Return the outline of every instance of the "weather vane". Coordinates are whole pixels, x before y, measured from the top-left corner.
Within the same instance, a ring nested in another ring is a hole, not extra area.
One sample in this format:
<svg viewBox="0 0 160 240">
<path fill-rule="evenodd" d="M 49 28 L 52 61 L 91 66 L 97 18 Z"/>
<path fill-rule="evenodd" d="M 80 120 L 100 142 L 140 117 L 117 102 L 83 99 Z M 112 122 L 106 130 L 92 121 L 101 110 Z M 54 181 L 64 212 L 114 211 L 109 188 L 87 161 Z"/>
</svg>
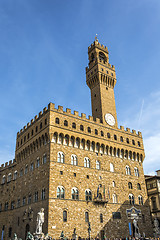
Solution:
<svg viewBox="0 0 160 240">
<path fill-rule="evenodd" d="M 95 40 L 96 41 L 98 41 L 97 35 L 96 33 Z"/>
</svg>

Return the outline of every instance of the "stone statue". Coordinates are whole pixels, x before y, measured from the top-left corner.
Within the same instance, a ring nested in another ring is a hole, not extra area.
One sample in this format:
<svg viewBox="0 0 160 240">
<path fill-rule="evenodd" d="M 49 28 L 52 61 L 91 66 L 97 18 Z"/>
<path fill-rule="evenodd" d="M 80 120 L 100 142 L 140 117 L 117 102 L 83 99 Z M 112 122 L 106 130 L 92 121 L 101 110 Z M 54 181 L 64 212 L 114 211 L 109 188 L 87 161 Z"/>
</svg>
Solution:
<svg viewBox="0 0 160 240">
<path fill-rule="evenodd" d="M 139 233 L 139 228 L 137 224 L 137 221 L 134 217 L 133 224 L 135 228 L 135 238 L 139 238 L 140 234 Z"/>
<path fill-rule="evenodd" d="M 13 240 L 18 240 L 17 234 L 15 232 L 14 235 Z"/>
<path fill-rule="evenodd" d="M 76 240 L 77 238 L 76 229 L 75 227 L 72 235 L 72 240 Z"/>
<path fill-rule="evenodd" d="M 44 222 L 44 210 L 42 207 L 39 213 L 38 211 L 37 218 L 36 233 L 37 234 L 42 234 L 42 226 Z"/>
<path fill-rule="evenodd" d="M 155 218 L 154 221 L 154 229 L 155 237 L 156 237 L 160 236 L 160 232 L 159 223 L 157 218 Z"/>
<path fill-rule="evenodd" d="M 33 235 L 29 232 L 27 234 L 26 240 L 34 240 L 34 239 Z"/>
<path fill-rule="evenodd" d="M 60 239 L 64 239 L 64 234 L 62 230 L 60 237 Z"/>
</svg>

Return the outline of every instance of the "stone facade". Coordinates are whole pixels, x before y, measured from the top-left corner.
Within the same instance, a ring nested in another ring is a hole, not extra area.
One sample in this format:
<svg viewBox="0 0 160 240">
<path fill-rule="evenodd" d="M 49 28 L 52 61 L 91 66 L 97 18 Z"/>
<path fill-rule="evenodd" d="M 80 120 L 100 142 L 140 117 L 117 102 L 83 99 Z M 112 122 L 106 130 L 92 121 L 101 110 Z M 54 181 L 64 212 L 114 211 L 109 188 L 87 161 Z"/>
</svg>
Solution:
<svg viewBox="0 0 160 240">
<path fill-rule="evenodd" d="M 89 66 L 86 70 L 86 81 L 91 90 L 92 108 L 92 116 L 87 117 L 82 112 L 81 117 L 78 112 L 71 113 L 70 109 L 63 110 L 63 106 L 58 106 L 57 110 L 52 102 L 18 133 L 16 143 L 15 160 L 2 165 L 0 169 L 0 191 L 1 195 L 0 200 L 0 230 L 4 229 L 4 239 L 9 239 L 15 231 L 19 237 L 25 239 L 25 234 L 29 230 L 33 233 L 36 229 L 36 216 L 40 209 L 44 207 L 45 221 L 42 232 L 47 233 L 58 240 L 63 229 L 65 237 L 71 238 L 75 227 L 76 229 L 76 234 L 83 238 L 88 236 L 88 227 L 90 222 L 91 230 L 91 237 L 100 236 L 103 240 L 104 234 L 108 237 L 124 237 L 134 234 L 133 218 L 137 219 L 140 234 L 145 232 L 146 236 L 152 236 L 152 232 L 150 214 L 143 170 L 144 151 L 142 135 L 134 130 L 126 129 L 117 127 L 117 120 L 114 95 L 114 88 L 116 81 L 115 68 L 109 64 L 108 53 L 107 48 L 100 44 L 97 39 L 88 49 L 89 59 Z M 106 114 L 110 113 L 111 118 L 107 119 Z"/>
</svg>

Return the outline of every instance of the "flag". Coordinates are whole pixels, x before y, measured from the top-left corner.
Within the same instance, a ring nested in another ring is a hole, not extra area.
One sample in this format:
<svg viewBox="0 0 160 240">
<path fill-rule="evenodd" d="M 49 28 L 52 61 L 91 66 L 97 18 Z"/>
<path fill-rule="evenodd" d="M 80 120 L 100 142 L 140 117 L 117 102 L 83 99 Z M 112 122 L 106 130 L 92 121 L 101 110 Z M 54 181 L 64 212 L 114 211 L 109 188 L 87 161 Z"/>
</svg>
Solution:
<svg viewBox="0 0 160 240">
<path fill-rule="evenodd" d="M 98 184 L 97 193 L 97 197 L 98 199 L 99 191 L 99 186 Z"/>
<path fill-rule="evenodd" d="M 109 188 L 108 186 L 108 196 L 110 200 L 110 195 Z"/>
</svg>

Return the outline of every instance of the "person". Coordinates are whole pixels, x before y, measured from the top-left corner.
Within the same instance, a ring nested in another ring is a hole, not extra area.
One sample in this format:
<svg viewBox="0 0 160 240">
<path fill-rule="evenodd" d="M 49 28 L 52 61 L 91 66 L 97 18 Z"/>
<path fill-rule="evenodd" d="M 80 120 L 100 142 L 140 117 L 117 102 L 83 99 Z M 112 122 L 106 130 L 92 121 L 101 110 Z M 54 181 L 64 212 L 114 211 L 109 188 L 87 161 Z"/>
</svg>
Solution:
<svg viewBox="0 0 160 240">
<path fill-rule="evenodd" d="M 44 210 L 42 207 L 39 213 L 38 211 L 37 218 L 37 223 L 36 230 L 36 234 L 41 234 L 42 232 L 42 226 L 44 222 Z"/>
</svg>

